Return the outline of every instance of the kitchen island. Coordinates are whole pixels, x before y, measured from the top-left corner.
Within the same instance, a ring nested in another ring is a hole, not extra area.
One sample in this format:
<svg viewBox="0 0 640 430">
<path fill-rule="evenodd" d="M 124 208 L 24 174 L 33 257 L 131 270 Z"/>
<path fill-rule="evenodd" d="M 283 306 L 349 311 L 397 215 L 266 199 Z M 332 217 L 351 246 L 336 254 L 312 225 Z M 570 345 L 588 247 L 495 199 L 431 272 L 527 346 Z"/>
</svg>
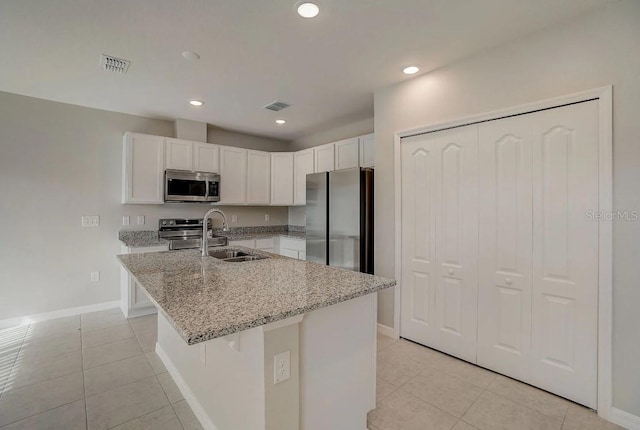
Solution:
<svg viewBox="0 0 640 430">
<path fill-rule="evenodd" d="M 269 257 L 261 260 L 232 263 L 201 256 L 197 250 L 192 250 L 118 256 L 124 267 L 142 287 L 159 310 L 157 352 L 205 428 L 222 430 L 243 429 L 269 430 L 366 429 L 366 413 L 375 407 L 376 298 L 375 292 L 396 285 L 393 280 L 334 268 L 243 248 L 245 252 Z"/>
</svg>

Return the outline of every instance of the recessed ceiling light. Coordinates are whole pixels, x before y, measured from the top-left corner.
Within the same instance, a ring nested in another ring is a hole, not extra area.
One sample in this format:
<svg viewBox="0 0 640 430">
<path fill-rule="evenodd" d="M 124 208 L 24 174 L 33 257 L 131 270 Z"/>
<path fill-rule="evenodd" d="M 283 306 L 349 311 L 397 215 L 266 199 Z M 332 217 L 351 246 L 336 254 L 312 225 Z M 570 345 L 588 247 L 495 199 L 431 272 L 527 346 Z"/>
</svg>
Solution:
<svg viewBox="0 0 640 430">
<path fill-rule="evenodd" d="M 277 119 L 275 122 L 279 125 L 282 125 L 286 123 L 286 120 L 281 119 Z"/>
<path fill-rule="evenodd" d="M 193 106 L 201 106 L 205 103 L 204 102 L 197 100 L 190 100 L 189 103 Z"/>
<path fill-rule="evenodd" d="M 192 51 L 184 51 L 183 50 L 182 55 L 186 60 L 192 61 L 196 61 L 200 59 L 200 55 Z"/>
<path fill-rule="evenodd" d="M 411 75 L 416 73 L 420 70 L 418 66 L 413 65 L 404 68 L 403 71 L 404 74 Z"/>
<path fill-rule="evenodd" d="M 305 2 L 297 5 L 297 12 L 301 17 L 306 18 L 313 18 L 318 15 L 320 10 L 318 5 L 314 3 L 310 2 Z"/>
</svg>

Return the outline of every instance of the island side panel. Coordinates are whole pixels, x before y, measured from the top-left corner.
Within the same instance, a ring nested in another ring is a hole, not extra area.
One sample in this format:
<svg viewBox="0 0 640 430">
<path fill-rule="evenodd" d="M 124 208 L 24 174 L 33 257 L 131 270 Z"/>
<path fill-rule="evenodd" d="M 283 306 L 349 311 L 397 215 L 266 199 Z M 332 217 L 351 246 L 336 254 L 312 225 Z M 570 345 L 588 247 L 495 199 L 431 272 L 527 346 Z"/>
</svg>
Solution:
<svg viewBox="0 0 640 430">
<path fill-rule="evenodd" d="M 301 430 L 353 430 L 366 429 L 367 412 L 375 408 L 376 358 L 376 293 L 361 297 L 307 313 L 300 325 L 300 414 Z"/>
<path fill-rule="evenodd" d="M 265 429 L 264 344 L 264 339 L 261 326 L 244 331 L 233 337 L 236 342 L 237 351 L 224 337 L 190 346 L 182 339 L 162 313 L 158 313 L 158 338 L 156 350 L 189 404 L 206 430 L 245 429 Z"/>
</svg>

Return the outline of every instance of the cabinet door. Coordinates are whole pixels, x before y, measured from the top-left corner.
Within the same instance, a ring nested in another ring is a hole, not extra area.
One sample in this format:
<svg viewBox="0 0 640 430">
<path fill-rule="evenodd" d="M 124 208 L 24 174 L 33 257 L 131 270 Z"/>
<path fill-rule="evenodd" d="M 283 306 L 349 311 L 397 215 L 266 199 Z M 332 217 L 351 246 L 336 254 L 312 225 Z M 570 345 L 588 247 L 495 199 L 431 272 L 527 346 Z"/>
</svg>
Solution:
<svg viewBox="0 0 640 430">
<path fill-rule="evenodd" d="M 220 146 L 220 178 L 221 204 L 246 204 L 247 172 L 247 150 L 234 147 Z"/>
<path fill-rule="evenodd" d="M 294 153 L 271 153 L 271 205 L 286 205 L 288 206 L 293 204 L 294 184 Z"/>
<path fill-rule="evenodd" d="M 165 147 L 166 161 L 166 169 L 189 170 L 189 171 L 193 170 L 193 143 L 189 141 L 167 138 L 165 141 L 166 149 Z"/>
<path fill-rule="evenodd" d="M 299 252 L 294 250 L 288 249 L 285 248 L 280 250 L 279 254 L 286 257 L 297 259 L 299 258 Z"/>
<path fill-rule="evenodd" d="M 321 172 L 334 171 L 334 143 L 324 145 L 313 148 L 314 150 L 315 167 L 314 170 L 315 173 Z"/>
<path fill-rule="evenodd" d="M 247 189 L 247 204 L 257 204 L 266 205 L 270 203 L 271 187 L 271 158 L 268 152 L 248 150 L 248 166 Z"/>
<path fill-rule="evenodd" d="M 260 239 L 256 239 L 255 248 L 258 249 L 269 251 L 271 252 L 275 247 L 275 238 L 264 238 Z"/>
<path fill-rule="evenodd" d="M 219 146 L 213 144 L 197 142 L 193 142 L 194 167 L 194 171 L 218 173 L 220 172 L 219 165 Z"/>
<path fill-rule="evenodd" d="M 126 133 L 123 142 L 123 190 L 122 203 L 153 204 L 160 204 L 164 203 L 163 189 L 165 162 L 163 137 L 133 133 Z"/>
<path fill-rule="evenodd" d="M 368 135 L 359 137 L 360 155 L 360 167 L 374 167 L 375 161 L 375 134 L 372 133 Z"/>
<path fill-rule="evenodd" d="M 358 138 L 353 138 L 340 141 L 334 143 L 335 159 L 335 170 L 354 168 L 359 167 L 359 143 Z"/>
<path fill-rule="evenodd" d="M 294 173 L 295 177 L 294 186 L 294 205 L 306 205 L 306 175 L 314 173 L 314 152 L 313 148 L 296 152 L 294 155 Z"/>
<path fill-rule="evenodd" d="M 477 318 L 477 260 L 478 256 L 477 169 L 477 126 L 470 126 L 457 129 L 402 139 L 402 239 L 402 336 L 438 349 L 471 362 L 476 362 Z"/>
</svg>

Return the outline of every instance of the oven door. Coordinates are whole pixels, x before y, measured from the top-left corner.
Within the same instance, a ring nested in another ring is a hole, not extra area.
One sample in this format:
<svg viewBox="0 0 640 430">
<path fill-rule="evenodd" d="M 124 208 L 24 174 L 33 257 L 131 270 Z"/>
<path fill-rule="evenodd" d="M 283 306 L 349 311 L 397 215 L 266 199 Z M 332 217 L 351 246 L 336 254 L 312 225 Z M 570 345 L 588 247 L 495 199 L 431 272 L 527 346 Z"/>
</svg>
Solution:
<svg viewBox="0 0 640 430">
<path fill-rule="evenodd" d="M 165 173 L 165 185 L 164 200 L 167 202 L 207 202 L 207 197 L 208 178 L 205 175 L 195 172 L 168 170 Z"/>
</svg>

